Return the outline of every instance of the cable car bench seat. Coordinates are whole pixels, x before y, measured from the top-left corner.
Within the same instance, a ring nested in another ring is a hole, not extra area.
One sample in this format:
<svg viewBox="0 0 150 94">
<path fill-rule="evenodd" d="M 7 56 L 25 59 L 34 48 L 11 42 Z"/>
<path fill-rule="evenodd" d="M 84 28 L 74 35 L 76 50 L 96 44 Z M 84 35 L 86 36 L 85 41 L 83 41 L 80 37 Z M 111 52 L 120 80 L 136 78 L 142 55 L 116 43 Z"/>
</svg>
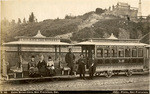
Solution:
<svg viewBox="0 0 150 94">
<path fill-rule="evenodd" d="M 67 66 L 67 63 L 63 63 L 62 66 L 63 67 L 62 70 L 62 75 L 66 75 L 65 74 L 66 71 L 68 76 L 69 74 L 71 69 Z"/>
<path fill-rule="evenodd" d="M 7 75 L 7 79 L 16 78 L 22 78 L 23 77 L 23 73 L 22 69 L 15 66 L 11 68 L 10 69 L 10 70 Z"/>
<path fill-rule="evenodd" d="M 23 70 L 23 77 L 26 78 L 24 77 L 29 77 L 29 74 L 28 63 L 26 64 L 22 64 Z"/>
</svg>

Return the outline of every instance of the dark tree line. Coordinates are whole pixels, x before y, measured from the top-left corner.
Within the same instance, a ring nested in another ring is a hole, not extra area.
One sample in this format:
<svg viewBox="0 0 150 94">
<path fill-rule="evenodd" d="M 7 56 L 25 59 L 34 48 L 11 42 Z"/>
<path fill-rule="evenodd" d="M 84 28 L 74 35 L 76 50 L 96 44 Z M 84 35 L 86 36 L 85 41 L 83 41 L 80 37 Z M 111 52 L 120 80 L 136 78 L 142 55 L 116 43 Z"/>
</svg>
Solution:
<svg viewBox="0 0 150 94">
<path fill-rule="evenodd" d="M 34 15 L 32 11 L 31 15 L 29 15 L 29 21 L 30 23 L 37 22 L 37 20 Z"/>
<path fill-rule="evenodd" d="M 101 14 L 105 12 L 107 10 L 105 10 L 101 8 L 96 8 L 95 13 L 97 14 Z"/>
<path fill-rule="evenodd" d="M 17 21 L 16 22 L 13 18 L 11 21 L 10 23 L 5 17 L 1 22 L 1 24 L 4 26 L 13 26 L 23 24 L 32 23 L 37 22 L 36 16 L 35 18 L 33 11 L 30 16 L 29 14 L 29 18 L 28 21 L 24 18 L 21 22 L 21 19 L 19 17 Z"/>
</svg>

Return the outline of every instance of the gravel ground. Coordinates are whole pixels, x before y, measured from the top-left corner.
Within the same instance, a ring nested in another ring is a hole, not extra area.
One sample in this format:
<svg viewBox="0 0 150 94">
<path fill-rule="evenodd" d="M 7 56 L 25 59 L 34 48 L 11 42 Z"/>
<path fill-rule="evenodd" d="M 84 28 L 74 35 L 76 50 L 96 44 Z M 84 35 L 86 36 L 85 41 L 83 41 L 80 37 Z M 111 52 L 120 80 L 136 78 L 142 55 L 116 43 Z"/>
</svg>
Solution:
<svg viewBox="0 0 150 94">
<path fill-rule="evenodd" d="M 18 90 L 22 91 L 31 90 L 149 90 L 149 80 L 150 78 L 148 74 L 146 75 L 134 75 L 130 77 L 122 76 L 114 76 L 110 78 L 102 77 L 96 77 L 92 80 L 86 79 L 88 80 L 76 79 L 72 79 L 55 81 L 48 80 L 46 81 L 39 81 L 32 83 L 28 83 L 22 82 L 16 83 L 10 82 L 0 83 L 0 91 Z"/>
</svg>

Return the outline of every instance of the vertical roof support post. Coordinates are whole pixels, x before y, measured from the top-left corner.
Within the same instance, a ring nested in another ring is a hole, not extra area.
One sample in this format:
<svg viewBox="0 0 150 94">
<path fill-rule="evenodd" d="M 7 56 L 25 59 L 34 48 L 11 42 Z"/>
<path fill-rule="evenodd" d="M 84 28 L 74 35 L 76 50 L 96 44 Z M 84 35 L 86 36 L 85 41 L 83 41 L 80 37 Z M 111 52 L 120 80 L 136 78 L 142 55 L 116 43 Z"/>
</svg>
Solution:
<svg viewBox="0 0 150 94">
<path fill-rule="evenodd" d="M 87 60 L 88 55 L 86 54 L 88 54 L 87 51 L 87 47 L 85 47 L 85 56 Z"/>
<path fill-rule="evenodd" d="M 138 56 L 138 47 L 136 47 L 137 51 L 137 58 Z"/>
<path fill-rule="evenodd" d="M 81 46 L 82 54 L 84 54 L 83 51 L 83 46 Z"/>
<path fill-rule="evenodd" d="M 117 53 L 117 59 L 119 56 L 118 52 L 119 50 L 118 45 L 117 47 L 116 45 Z"/>
<path fill-rule="evenodd" d="M 102 51 L 103 49 L 102 54 L 103 59 L 104 59 L 104 55 L 105 51 L 104 50 L 104 46 L 102 46 Z"/>
<path fill-rule="evenodd" d="M 59 44 L 59 69 L 61 66 L 61 59 L 60 61 L 61 57 L 61 46 Z"/>
<path fill-rule="evenodd" d="M 93 46 L 89 46 L 88 49 L 88 57 L 91 58 L 92 58 L 92 50 L 91 52 L 92 48 L 91 47 Z"/>
<path fill-rule="evenodd" d="M 57 46 L 55 44 L 54 48 L 55 46 L 55 60 L 57 60 Z"/>
<path fill-rule="evenodd" d="M 94 52 L 95 51 L 94 55 L 95 53 L 95 57 L 97 57 L 97 47 L 96 44 L 94 50 L 95 48 Z"/>
<path fill-rule="evenodd" d="M 2 76 L 7 76 L 7 66 L 8 62 L 7 64 L 5 59 L 6 57 L 6 48 L 5 50 L 4 46 L 1 45 L 2 49 L 1 47 L 1 68 L 0 73 L 1 74 L 0 77 L 1 80 Z"/>
<path fill-rule="evenodd" d="M 125 57 L 126 53 L 125 52 L 126 48 L 124 45 L 123 49 L 124 47 L 124 59 L 126 56 Z"/>
<path fill-rule="evenodd" d="M 17 67 L 20 68 L 21 68 L 21 62 L 22 62 L 21 58 L 22 60 L 21 55 L 21 45 L 18 45 L 18 54 L 19 62 L 17 63 L 19 63 Z"/>
<path fill-rule="evenodd" d="M 149 62 L 148 66 L 150 63 L 150 46 L 148 49 L 148 55 L 149 61 L 147 62 Z"/>
<path fill-rule="evenodd" d="M 129 57 L 132 57 L 132 51 L 131 47 L 129 47 L 130 53 L 129 52 L 130 56 Z M 131 58 L 129 58 L 129 59 L 130 59 Z"/>
<path fill-rule="evenodd" d="M 110 62 L 112 65 L 112 46 L 109 46 L 109 50 Z"/>
</svg>

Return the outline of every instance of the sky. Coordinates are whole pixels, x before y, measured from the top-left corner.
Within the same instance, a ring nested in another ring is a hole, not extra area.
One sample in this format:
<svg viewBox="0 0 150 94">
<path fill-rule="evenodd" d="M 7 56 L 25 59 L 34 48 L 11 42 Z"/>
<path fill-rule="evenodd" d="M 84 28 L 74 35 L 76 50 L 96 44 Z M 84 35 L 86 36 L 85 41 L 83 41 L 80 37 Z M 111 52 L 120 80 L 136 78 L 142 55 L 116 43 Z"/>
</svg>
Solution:
<svg viewBox="0 0 150 94">
<path fill-rule="evenodd" d="M 108 10 L 109 6 L 116 5 L 118 1 L 119 2 L 123 2 L 127 3 L 131 5 L 131 7 L 138 7 L 139 0 L 1 0 L 1 19 L 7 18 L 10 22 L 13 19 L 18 20 L 18 18 L 21 18 L 21 20 L 24 18 L 26 18 L 27 21 L 32 11 L 37 18 L 39 22 L 40 21 L 47 19 L 55 19 L 59 17 L 60 19 L 64 18 L 66 14 L 70 15 L 70 14 L 74 16 L 81 15 L 88 12 L 93 11 L 95 11 L 96 8 L 101 8 L 105 9 L 106 7 Z M 142 15 L 145 16 L 149 15 L 150 13 L 150 0 L 141 0 L 142 2 Z"/>
</svg>

